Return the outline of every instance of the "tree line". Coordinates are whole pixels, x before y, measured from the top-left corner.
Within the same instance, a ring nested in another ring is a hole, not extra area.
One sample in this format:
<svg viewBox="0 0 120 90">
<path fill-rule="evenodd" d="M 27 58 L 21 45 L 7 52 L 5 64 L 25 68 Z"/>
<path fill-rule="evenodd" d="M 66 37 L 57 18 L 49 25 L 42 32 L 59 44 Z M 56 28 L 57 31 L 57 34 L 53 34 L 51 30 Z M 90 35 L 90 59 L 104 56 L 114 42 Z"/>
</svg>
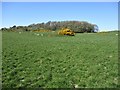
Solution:
<svg viewBox="0 0 120 90">
<path fill-rule="evenodd" d="M 1 28 L 2 31 L 27 31 L 42 30 L 49 30 L 54 31 L 59 30 L 63 28 L 68 28 L 75 32 L 76 33 L 91 32 L 98 32 L 98 30 L 99 30 L 97 25 L 95 24 L 88 23 L 87 21 L 49 21 L 45 23 L 32 24 L 27 26 L 17 26 L 15 25 L 11 27 L 7 28 Z"/>
</svg>

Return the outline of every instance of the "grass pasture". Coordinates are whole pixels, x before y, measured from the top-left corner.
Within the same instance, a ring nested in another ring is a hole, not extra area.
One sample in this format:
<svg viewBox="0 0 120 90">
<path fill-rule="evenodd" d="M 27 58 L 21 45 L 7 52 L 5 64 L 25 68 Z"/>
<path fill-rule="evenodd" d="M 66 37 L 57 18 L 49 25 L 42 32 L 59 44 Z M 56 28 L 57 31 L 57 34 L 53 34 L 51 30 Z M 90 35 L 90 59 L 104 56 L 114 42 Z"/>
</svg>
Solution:
<svg viewBox="0 0 120 90">
<path fill-rule="evenodd" d="M 108 87 L 113 88 L 117 86 L 118 86 L 118 39 L 117 32 L 113 32 L 101 34 L 97 33 L 91 33 L 77 34 L 74 36 L 58 36 L 56 32 L 44 32 L 46 33 L 38 32 L 40 33 L 34 32 L 20 32 L 22 33 L 14 32 L 3 32 L 2 35 L 2 41 L 3 39 L 2 46 L 2 87 L 5 88 L 20 88 L 24 87 L 29 88 L 36 88 L 40 87 L 47 88 L 85 88 L 83 87 L 92 88 L 101 88 Z"/>
</svg>

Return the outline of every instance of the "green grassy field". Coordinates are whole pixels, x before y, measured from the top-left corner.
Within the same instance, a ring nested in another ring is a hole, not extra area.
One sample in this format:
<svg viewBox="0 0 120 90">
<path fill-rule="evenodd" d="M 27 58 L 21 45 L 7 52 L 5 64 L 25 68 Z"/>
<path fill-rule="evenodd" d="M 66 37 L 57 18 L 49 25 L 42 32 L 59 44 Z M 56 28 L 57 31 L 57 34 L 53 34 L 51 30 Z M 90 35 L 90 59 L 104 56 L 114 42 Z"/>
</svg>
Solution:
<svg viewBox="0 0 120 90">
<path fill-rule="evenodd" d="M 36 88 L 40 87 L 47 88 L 85 88 L 83 87 L 90 88 L 102 88 L 107 87 L 112 88 L 118 86 L 118 80 L 117 82 L 118 76 L 118 37 L 116 34 L 117 32 L 88 34 L 87 33 L 81 34 L 77 34 L 74 36 L 58 36 L 55 32 L 45 33 L 39 33 L 38 37 L 34 32 L 24 32 L 20 33 L 16 32 L 3 32 L 2 35 L 3 35 L 2 40 L 3 40 L 2 47 L 3 50 L 2 55 L 2 87 L 5 88 L 11 88 L 9 87 L 19 88 L 23 87 L 30 88 Z"/>
</svg>

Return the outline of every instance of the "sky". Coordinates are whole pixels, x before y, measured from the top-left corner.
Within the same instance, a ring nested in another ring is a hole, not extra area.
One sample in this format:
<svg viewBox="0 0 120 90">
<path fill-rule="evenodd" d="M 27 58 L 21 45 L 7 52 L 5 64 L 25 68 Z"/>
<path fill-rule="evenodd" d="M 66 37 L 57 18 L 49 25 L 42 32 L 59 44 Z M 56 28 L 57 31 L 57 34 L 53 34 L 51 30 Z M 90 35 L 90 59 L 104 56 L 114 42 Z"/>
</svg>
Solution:
<svg viewBox="0 0 120 90">
<path fill-rule="evenodd" d="M 97 24 L 99 28 L 100 31 L 104 31 L 117 30 L 118 28 L 118 3 L 116 2 L 2 2 L 2 28 L 5 27 L 11 27 L 14 25 L 18 26 L 22 26 L 29 25 L 34 23 L 34 24 L 51 21 L 69 21 L 73 20 L 80 21 L 86 21 L 93 24 Z"/>
</svg>

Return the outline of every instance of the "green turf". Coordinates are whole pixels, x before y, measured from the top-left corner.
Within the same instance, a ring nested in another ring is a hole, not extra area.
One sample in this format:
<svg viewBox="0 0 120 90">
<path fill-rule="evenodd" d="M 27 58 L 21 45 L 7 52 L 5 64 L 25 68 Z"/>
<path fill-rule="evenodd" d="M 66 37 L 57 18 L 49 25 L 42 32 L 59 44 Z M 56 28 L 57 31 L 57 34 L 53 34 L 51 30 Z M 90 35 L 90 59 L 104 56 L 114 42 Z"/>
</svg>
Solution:
<svg viewBox="0 0 120 90">
<path fill-rule="evenodd" d="M 82 34 L 77 34 L 74 36 L 58 36 L 56 32 L 45 33 L 44 32 L 42 37 L 40 32 L 38 37 L 34 32 L 22 32 L 21 34 L 17 32 L 3 32 L 3 38 L 2 36 L 3 41 L 2 46 L 3 51 L 2 56 L 2 84 L 3 88 L 11 88 L 9 87 L 19 88 L 23 87 L 30 88 L 36 88 L 40 87 L 47 88 L 69 88 L 78 87 L 83 88 L 81 87 L 92 88 L 101 88 L 108 87 L 112 88 L 117 86 L 118 84 L 118 80 L 117 82 L 118 76 L 118 36 L 115 34 L 118 32 L 105 33 L 97 34 L 99 33 L 89 34 L 86 33 Z"/>
</svg>

